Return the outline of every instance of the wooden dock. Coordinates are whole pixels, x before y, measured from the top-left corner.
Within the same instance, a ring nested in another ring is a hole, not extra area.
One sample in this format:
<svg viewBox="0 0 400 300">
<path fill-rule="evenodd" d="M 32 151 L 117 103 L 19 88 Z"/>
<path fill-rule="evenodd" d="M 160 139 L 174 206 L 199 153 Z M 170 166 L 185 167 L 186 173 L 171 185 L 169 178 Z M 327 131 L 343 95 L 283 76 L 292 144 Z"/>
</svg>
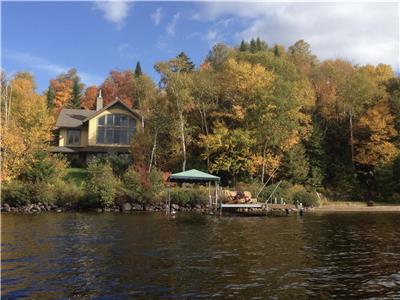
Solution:
<svg viewBox="0 0 400 300">
<path fill-rule="evenodd" d="M 250 212 L 251 211 L 264 211 L 264 213 L 274 210 L 284 210 L 289 209 L 291 210 L 296 209 L 296 206 L 292 204 L 277 204 L 255 203 L 242 203 L 238 204 L 226 203 L 221 203 L 219 208 L 221 216 L 222 214 L 223 209 L 231 209 Z"/>
</svg>

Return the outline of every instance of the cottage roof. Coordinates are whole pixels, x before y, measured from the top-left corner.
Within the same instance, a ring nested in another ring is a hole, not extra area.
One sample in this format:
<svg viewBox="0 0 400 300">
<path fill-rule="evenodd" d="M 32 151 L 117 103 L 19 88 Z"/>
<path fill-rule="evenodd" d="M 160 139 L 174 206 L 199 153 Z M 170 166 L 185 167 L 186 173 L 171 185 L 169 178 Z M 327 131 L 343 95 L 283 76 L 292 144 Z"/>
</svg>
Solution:
<svg viewBox="0 0 400 300">
<path fill-rule="evenodd" d="M 118 99 L 105 106 L 101 109 L 97 111 L 93 110 L 75 109 L 62 109 L 59 114 L 56 124 L 56 128 L 65 127 L 69 128 L 73 128 L 81 126 L 85 122 L 89 120 L 98 115 L 109 108 L 117 104 L 119 104 L 134 115 L 136 118 L 140 119 L 140 113 L 128 107 L 125 103 Z"/>
<path fill-rule="evenodd" d="M 65 127 L 72 128 L 81 126 L 86 118 L 87 118 L 94 114 L 96 111 L 91 110 L 77 109 L 62 109 L 59 114 L 56 124 L 56 127 Z"/>
</svg>

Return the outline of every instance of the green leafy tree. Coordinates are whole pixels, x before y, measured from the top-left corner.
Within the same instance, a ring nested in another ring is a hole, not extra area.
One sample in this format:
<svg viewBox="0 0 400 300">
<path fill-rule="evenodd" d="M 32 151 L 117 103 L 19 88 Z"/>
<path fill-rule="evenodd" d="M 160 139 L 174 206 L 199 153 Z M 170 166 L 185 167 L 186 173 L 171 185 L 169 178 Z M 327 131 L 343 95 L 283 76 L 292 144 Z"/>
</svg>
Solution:
<svg viewBox="0 0 400 300">
<path fill-rule="evenodd" d="M 309 164 L 304 146 L 300 143 L 292 147 L 285 155 L 283 161 L 283 166 L 282 171 L 285 177 L 294 183 L 304 184 L 306 180 L 309 173 Z"/>
</svg>

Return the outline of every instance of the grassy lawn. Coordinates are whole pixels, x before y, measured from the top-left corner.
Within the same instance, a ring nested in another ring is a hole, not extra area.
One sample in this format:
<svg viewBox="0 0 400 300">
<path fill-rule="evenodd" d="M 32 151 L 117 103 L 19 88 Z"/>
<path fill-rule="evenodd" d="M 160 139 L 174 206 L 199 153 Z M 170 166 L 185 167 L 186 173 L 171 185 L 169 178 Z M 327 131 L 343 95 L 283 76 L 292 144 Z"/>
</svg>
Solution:
<svg viewBox="0 0 400 300">
<path fill-rule="evenodd" d="M 87 170 L 84 168 L 68 168 L 66 178 L 67 182 L 68 181 L 74 182 L 75 184 L 80 185 L 86 180 L 87 174 Z"/>
</svg>

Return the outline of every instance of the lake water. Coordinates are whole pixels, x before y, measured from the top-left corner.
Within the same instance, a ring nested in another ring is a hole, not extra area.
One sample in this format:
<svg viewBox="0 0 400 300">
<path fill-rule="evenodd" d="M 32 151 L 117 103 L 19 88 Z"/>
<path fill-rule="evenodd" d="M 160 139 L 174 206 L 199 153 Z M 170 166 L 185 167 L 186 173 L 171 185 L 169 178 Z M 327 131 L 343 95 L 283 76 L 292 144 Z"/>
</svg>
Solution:
<svg viewBox="0 0 400 300">
<path fill-rule="evenodd" d="M 215 217 L 196 214 L 179 214 L 173 219 L 160 214 L 150 213 L 120 214 L 48 213 L 43 215 L 2 214 L 2 255 L 1 294 L 3 299 L 22 297 L 41 299 L 68 298 L 135 298 L 144 299 L 165 298 L 186 299 L 190 298 L 275 299 L 326 299 L 336 297 L 341 299 L 358 298 L 400 298 L 400 213 L 341 213 L 307 214 L 302 218 L 297 216 L 281 217 Z"/>
</svg>

